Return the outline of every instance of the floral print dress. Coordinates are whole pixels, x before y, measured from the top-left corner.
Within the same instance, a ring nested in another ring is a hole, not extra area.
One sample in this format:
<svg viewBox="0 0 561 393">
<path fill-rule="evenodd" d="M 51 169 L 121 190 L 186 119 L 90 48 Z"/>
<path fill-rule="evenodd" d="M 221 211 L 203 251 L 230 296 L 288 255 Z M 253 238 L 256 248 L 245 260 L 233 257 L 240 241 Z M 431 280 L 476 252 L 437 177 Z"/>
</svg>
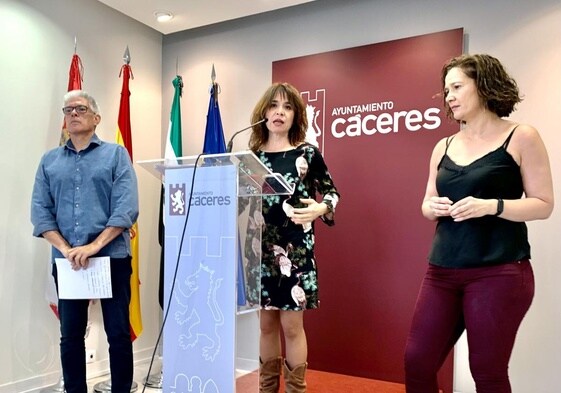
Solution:
<svg viewBox="0 0 561 393">
<path fill-rule="evenodd" d="M 302 197 L 316 199 L 316 195 L 320 195 L 323 201 L 328 205 L 330 212 L 320 218 L 329 226 L 334 225 L 334 211 L 339 199 L 339 195 L 320 152 L 315 146 L 305 143 L 289 151 L 273 153 L 258 151 L 257 156 L 271 171 L 282 174 L 288 182 L 296 186 L 293 195 L 267 196 L 263 197 L 262 210 L 264 221 L 262 236 L 261 283 L 261 307 L 270 310 L 301 310 L 319 307 L 317 267 L 314 252 L 314 223 L 305 226 L 293 223 L 290 218 L 293 208 L 307 207 L 299 201 Z"/>
</svg>

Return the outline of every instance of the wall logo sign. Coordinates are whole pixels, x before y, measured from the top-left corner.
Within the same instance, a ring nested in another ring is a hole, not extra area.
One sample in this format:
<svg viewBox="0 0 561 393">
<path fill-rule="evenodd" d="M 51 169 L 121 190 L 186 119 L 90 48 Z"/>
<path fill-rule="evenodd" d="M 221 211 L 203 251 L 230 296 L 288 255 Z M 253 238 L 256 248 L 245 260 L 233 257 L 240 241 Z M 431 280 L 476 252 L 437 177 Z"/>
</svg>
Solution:
<svg viewBox="0 0 561 393">
<path fill-rule="evenodd" d="M 461 36 L 460 28 L 454 31 L 439 33 L 327 52 L 273 62 L 273 80 L 289 82 L 298 88 L 306 105 L 306 113 L 309 125 L 306 140 L 317 147 L 325 154 L 337 150 L 343 141 L 352 141 L 363 146 L 382 143 L 395 143 L 404 139 L 418 139 L 423 135 L 440 133 L 450 125 L 444 114 L 440 92 L 440 69 L 446 60 L 456 54 L 447 49 L 450 35 Z"/>
<path fill-rule="evenodd" d="M 394 134 L 403 131 L 413 132 L 438 129 L 442 124 L 440 107 L 431 106 L 398 110 L 395 101 L 387 101 L 364 103 L 349 103 L 342 106 L 332 107 L 330 111 L 326 116 L 326 88 L 300 92 L 306 105 L 306 114 L 308 122 L 308 128 L 306 134 L 306 141 L 323 150 L 324 139 L 324 133 L 328 132 L 331 137 L 338 139 L 349 137 L 353 137 Z M 326 127 L 326 117 L 329 123 Z"/>
</svg>

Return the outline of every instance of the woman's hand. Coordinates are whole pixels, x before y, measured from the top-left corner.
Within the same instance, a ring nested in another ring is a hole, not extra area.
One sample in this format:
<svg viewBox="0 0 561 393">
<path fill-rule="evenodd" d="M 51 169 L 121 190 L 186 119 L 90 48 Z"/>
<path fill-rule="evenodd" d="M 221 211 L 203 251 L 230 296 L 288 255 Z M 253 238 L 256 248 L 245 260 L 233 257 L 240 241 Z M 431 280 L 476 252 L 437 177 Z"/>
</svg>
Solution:
<svg viewBox="0 0 561 393">
<path fill-rule="evenodd" d="M 296 224 L 304 225 L 313 222 L 317 218 L 327 213 L 329 210 L 326 204 L 322 202 L 320 203 L 313 199 L 309 198 L 301 198 L 299 202 L 306 204 L 307 206 L 303 208 L 294 208 L 291 220 Z"/>
<path fill-rule="evenodd" d="M 469 197 L 464 198 L 454 204 L 450 207 L 449 214 L 457 223 L 468 219 L 481 217 L 487 215 L 494 215 L 497 210 L 497 205 L 498 201 L 495 199 L 480 199 L 469 196 Z"/>
<path fill-rule="evenodd" d="M 452 205 L 452 201 L 447 197 L 432 196 L 428 201 L 429 207 L 431 212 L 434 217 L 441 217 L 450 216 L 450 210 Z"/>
</svg>

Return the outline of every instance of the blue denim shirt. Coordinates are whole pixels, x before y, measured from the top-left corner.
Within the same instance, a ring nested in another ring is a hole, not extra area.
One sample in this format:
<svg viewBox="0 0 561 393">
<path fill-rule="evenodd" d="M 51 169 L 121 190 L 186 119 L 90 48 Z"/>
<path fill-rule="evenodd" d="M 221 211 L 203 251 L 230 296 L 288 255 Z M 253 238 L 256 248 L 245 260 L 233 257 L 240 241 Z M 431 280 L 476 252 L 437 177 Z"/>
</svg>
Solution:
<svg viewBox="0 0 561 393">
<path fill-rule="evenodd" d="M 118 144 L 102 142 L 94 133 L 87 148 L 77 152 L 70 140 L 63 146 L 48 151 L 42 158 L 36 174 L 31 207 L 31 220 L 34 227 L 33 236 L 41 237 L 45 231 L 58 230 L 71 247 L 86 245 L 92 242 L 107 227 L 121 227 L 126 229 L 120 235 L 102 249 L 97 256 L 108 256 L 114 258 L 124 258 L 131 255 L 129 229 L 138 218 L 138 193 L 136 176 L 127 150 Z M 53 258 L 63 258 L 62 253 L 53 247 Z"/>
</svg>

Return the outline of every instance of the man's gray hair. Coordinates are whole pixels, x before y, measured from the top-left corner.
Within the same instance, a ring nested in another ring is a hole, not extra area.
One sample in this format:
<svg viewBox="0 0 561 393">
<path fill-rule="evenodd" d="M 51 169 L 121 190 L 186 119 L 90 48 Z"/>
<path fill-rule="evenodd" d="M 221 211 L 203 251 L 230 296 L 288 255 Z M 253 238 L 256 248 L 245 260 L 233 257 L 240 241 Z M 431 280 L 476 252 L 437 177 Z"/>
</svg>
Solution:
<svg viewBox="0 0 561 393">
<path fill-rule="evenodd" d="M 66 106 L 67 102 L 75 98 L 81 97 L 86 99 L 88 101 L 88 105 L 92 111 L 96 114 L 99 114 L 99 108 L 95 99 L 95 98 L 85 91 L 83 90 L 72 90 L 65 94 L 63 100 L 64 106 Z"/>
</svg>

